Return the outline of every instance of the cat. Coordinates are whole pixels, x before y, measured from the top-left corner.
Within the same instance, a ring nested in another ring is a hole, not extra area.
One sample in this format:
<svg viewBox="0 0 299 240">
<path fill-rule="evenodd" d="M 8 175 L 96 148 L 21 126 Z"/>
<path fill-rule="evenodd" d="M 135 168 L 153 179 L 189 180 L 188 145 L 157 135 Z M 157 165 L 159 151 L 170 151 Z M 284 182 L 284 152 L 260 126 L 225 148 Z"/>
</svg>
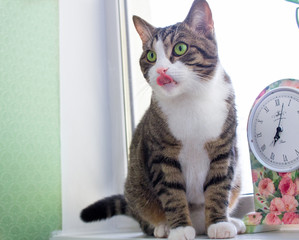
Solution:
<svg viewBox="0 0 299 240">
<path fill-rule="evenodd" d="M 240 220 L 228 216 L 237 204 L 241 183 L 236 142 L 236 126 L 237 126 L 234 91 L 229 77 L 221 66 L 218 56 L 212 14 L 208 4 L 205 0 L 195 0 L 186 18 L 183 22 L 164 28 L 156 28 L 137 16 L 133 16 L 133 22 L 143 44 L 143 52 L 140 58 L 141 71 L 152 90 L 151 104 L 138 125 L 134 133 L 130 148 L 130 157 L 124 195 L 116 195 L 102 199 L 82 210 L 81 219 L 86 222 L 106 219 L 119 214 L 130 216 L 137 220 L 144 233 L 161 238 L 167 237 L 172 240 L 194 239 L 197 234 L 206 234 L 211 238 L 233 238 L 236 234 L 245 232 L 245 224 Z"/>
</svg>

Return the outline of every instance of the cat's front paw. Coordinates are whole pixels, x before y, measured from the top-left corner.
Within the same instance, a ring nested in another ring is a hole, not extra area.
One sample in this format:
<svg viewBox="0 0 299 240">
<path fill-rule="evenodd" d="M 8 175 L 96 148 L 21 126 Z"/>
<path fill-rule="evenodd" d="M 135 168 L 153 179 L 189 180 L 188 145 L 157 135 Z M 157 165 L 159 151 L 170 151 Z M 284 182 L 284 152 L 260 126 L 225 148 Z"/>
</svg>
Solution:
<svg viewBox="0 0 299 240">
<path fill-rule="evenodd" d="M 234 218 L 230 218 L 229 221 L 234 224 L 237 230 L 237 232 L 238 234 L 245 233 L 246 229 L 246 227 L 244 223 L 241 219 Z"/>
<path fill-rule="evenodd" d="M 169 234 L 170 230 L 171 229 L 167 226 L 169 225 L 163 224 L 159 224 L 161 225 L 156 226 L 154 230 L 154 236 L 157 238 L 167 238 Z"/>
<path fill-rule="evenodd" d="M 209 238 L 216 239 L 234 238 L 237 234 L 237 230 L 234 224 L 229 222 L 218 222 L 220 223 L 213 224 L 208 227 L 207 233 Z"/>
<path fill-rule="evenodd" d="M 180 227 L 173 229 L 170 230 L 170 234 L 169 235 L 168 240 L 194 240 L 195 238 L 196 233 L 194 228 L 190 226 L 185 226 L 187 227 Z"/>
</svg>

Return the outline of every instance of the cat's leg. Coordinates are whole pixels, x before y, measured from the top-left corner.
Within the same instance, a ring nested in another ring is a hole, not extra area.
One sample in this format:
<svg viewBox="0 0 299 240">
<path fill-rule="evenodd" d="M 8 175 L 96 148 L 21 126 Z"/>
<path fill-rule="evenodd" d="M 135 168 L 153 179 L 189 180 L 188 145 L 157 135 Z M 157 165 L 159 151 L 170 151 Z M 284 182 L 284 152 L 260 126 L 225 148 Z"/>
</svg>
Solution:
<svg viewBox="0 0 299 240">
<path fill-rule="evenodd" d="M 211 169 L 204 188 L 205 194 L 205 219 L 207 231 L 207 235 L 211 238 L 218 239 L 228 238 L 232 238 L 237 235 L 238 231 L 234 223 L 230 222 L 228 218 L 229 193 L 232 175 L 229 171 L 222 175 L 217 174 Z"/>
<path fill-rule="evenodd" d="M 228 211 L 230 198 L 230 193 L 234 177 L 234 169 L 233 162 L 230 158 L 230 154 L 221 154 L 217 156 L 212 158 L 211 157 L 210 169 L 204 185 L 205 203 L 205 219 L 207 231 L 209 238 L 232 238 L 236 236 L 238 232 L 238 230 L 233 222 L 229 221 L 228 215 Z"/>
<path fill-rule="evenodd" d="M 204 184 L 205 208 L 205 220 L 207 233 L 210 238 L 232 238 L 236 236 L 239 231 L 243 231 L 241 225 L 236 227 L 235 223 L 237 222 L 229 220 L 229 208 L 232 200 L 237 199 L 239 191 L 237 186 L 240 186 L 240 179 L 238 176 L 238 163 L 237 165 L 238 155 L 236 145 L 236 113 L 234 107 L 230 107 L 227 120 L 222 133 L 219 137 L 213 141 L 206 143 L 205 147 L 207 151 L 210 161 L 210 168 Z"/>
<path fill-rule="evenodd" d="M 186 190 L 184 176 L 183 176 L 180 164 L 178 160 L 173 158 L 174 159 L 163 156 L 154 156 L 152 162 L 149 163 L 150 174 L 151 178 L 152 185 L 161 203 L 163 211 L 164 211 L 167 223 L 170 229 L 168 239 L 175 240 L 193 240 L 195 237 L 195 231 L 192 225 L 186 195 Z"/>
</svg>

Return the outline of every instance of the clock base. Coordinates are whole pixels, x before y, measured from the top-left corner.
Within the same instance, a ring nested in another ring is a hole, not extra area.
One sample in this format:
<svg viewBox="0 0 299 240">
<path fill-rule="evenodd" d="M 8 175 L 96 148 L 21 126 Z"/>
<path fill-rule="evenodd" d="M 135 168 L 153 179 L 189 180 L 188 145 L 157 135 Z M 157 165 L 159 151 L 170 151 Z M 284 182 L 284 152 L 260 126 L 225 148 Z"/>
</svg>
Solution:
<svg viewBox="0 0 299 240">
<path fill-rule="evenodd" d="M 299 230 L 299 169 L 286 173 L 280 172 L 276 172 L 265 167 L 259 162 L 250 150 L 250 156 L 252 172 L 252 178 L 254 194 L 254 200 L 255 212 L 246 214 L 243 220 L 246 226 L 246 232 L 251 233 L 271 231 L 278 230 L 287 225 L 295 225 Z"/>
<path fill-rule="evenodd" d="M 248 213 L 243 219 L 244 222 L 246 226 L 246 233 L 254 233 L 272 231 L 280 230 L 283 227 L 287 225 L 291 225 L 298 226 L 299 229 L 299 212 L 251 212 L 253 213 Z"/>
</svg>

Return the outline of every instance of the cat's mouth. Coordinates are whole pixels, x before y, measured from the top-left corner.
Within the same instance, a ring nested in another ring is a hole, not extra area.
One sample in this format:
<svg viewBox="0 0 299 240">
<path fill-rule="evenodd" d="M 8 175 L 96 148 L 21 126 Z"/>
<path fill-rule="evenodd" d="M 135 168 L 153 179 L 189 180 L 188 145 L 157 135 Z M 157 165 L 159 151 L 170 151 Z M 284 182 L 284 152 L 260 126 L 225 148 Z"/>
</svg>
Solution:
<svg viewBox="0 0 299 240">
<path fill-rule="evenodd" d="M 173 80 L 173 78 L 166 74 L 162 73 L 163 74 L 159 74 L 161 75 L 157 77 L 157 84 L 160 86 L 174 86 L 178 83 L 177 82 Z"/>
</svg>

